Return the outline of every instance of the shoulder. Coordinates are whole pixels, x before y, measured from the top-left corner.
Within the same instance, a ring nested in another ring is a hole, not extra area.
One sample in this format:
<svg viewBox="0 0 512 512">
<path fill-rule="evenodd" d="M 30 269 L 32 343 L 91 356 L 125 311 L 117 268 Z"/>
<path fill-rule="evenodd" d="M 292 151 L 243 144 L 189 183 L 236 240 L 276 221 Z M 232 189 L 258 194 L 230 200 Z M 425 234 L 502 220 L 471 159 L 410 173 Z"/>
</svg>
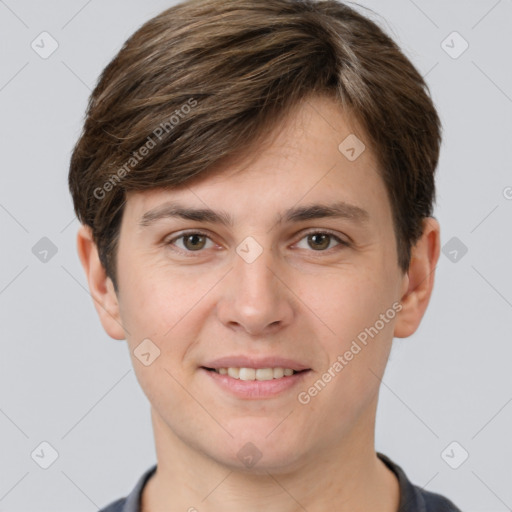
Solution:
<svg viewBox="0 0 512 512">
<path fill-rule="evenodd" d="M 377 452 L 378 456 L 396 476 L 398 480 L 400 489 L 400 505 L 399 512 L 462 512 L 449 499 L 439 494 L 427 491 L 411 483 L 404 471 L 401 467 L 384 454 Z"/>
<path fill-rule="evenodd" d="M 423 502 L 424 508 L 423 510 L 426 512 L 461 512 L 461 510 L 451 501 L 447 498 L 439 494 L 423 490 L 416 486 L 413 486 L 415 490 L 418 494 L 418 499 Z"/>
<path fill-rule="evenodd" d="M 153 475 L 156 471 L 157 465 L 155 464 L 144 472 L 128 496 L 119 499 L 111 503 L 98 512 L 140 512 L 141 504 L 141 498 L 143 490 L 147 482 Z"/>
<path fill-rule="evenodd" d="M 126 498 L 121 498 L 111 503 L 104 508 L 99 510 L 99 512 L 123 512 L 126 502 Z"/>
</svg>

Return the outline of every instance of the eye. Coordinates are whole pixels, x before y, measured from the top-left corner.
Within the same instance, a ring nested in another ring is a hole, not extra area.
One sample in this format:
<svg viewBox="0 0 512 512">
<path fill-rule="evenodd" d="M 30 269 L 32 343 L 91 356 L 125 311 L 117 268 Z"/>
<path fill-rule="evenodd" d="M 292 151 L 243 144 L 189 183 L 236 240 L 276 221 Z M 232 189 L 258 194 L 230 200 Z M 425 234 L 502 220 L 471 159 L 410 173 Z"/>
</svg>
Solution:
<svg viewBox="0 0 512 512">
<path fill-rule="evenodd" d="M 321 231 L 313 231 L 306 234 L 301 240 L 307 239 L 308 246 L 313 249 L 317 252 L 324 252 L 328 249 L 332 248 L 330 246 L 332 241 L 334 240 L 340 245 L 348 247 L 350 244 L 333 233 Z"/>
<path fill-rule="evenodd" d="M 212 247 L 213 243 L 210 239 L 207 234 L 202 232 L 194 231 L 195 232 L 181 233 L 180 235 L 168 240 L 166 243 L 168 245 L 176 245 L 180 251 L 185 252 L 199 252 L 203 249 Z M 183 240 L 183 246 L 181 247 L 177 244 L 174 243 L 179 240 Z M 205 246 L 208 239 L 212 245 L 209 247 Z"/>
<path fill-rule="evenodd" d="M 177 252 L 188 253 L 200 252 L 204 249 L 212 248 L 215 245 L 206 233 L 198 231 L 193 231 L 189 232 L 183 232 L 167 241 L 166 245 L 172 246 L 176 248 Z M 307 239 L 308 248 L 312 248 L 316 252 L 324 252 L 332 248 L 331 244 L 333 240 L 339 245 L 347 247 L 351 244 L 338 236 L 332 233 L 324 231 L 311 231 L 303 236 L 300 241 Z M 178 241 L 182 244 L 181 247 Z M 208 240 L 210 244 L 208 247 Z"/>
</svg>

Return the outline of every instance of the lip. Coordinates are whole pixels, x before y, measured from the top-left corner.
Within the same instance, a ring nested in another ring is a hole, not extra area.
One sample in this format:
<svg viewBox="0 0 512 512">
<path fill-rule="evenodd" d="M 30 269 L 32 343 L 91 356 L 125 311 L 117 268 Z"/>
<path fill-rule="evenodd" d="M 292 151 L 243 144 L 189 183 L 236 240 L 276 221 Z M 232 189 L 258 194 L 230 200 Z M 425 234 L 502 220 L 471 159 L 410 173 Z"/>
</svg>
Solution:
<svg viewBox="0 0 512 512">
<path fill-rule="evenodd" d="M 202 367 L 212 369 L 227 368 L 231 367 L 236 368 L 251 368 L 255 369 L 262 368 L 288 368 L 296 371 L 309 370 L 311 368 L 295 360 L 288 358 L 284 358 L 276 356 L 269 356 L 261 358 L 242 356 L 227 356 L 210 361 L 205 363 Z"/>
<path fill-rule="evenodd" d="M 264 399 L 271 398 L 290 390 L 299 384 L 310 371 L 308 370 L 288 376 L 277 379 L 262 381 L 253 380 L 251 381 L 245 381 L 233 378 L 227 375 L 222 375 L 201 366 L 200 371 L 204 374 L 223 390 L 241 399 Z M 241 366 L 248 368 L 253 366 Z"/>
</svg>

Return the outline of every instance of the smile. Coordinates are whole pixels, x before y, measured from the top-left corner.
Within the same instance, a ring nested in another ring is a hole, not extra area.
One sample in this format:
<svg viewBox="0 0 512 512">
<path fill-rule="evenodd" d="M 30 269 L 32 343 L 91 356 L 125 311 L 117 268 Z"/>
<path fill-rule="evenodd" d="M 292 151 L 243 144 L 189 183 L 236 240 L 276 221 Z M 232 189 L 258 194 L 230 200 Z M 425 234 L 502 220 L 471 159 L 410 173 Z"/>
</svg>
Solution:
<svg viewBox="0 0 512 512">
<path fill-rule="evenodd" d="M 292 369 L 279 367 L 273 368 L 250 368 L 244 367 L 210 368 L 202 367 L 201 369 L 211 380 L 216 385 L 225 392 L 240 399 L 266 399 L 278 396 L 296 387 L 311 370 L 307 369 L 298 371 Z"/>
<path fill-rule="evenodd" d="M 263 381 L 281 378 L 285 376 L 287 377 L 292 375 L 297 372 L 289 368 L 263 368 L 230 367 L 226 368 L 210 369 L 222 375 L 227 375 L 232 378 L 247 381 L 254 380 Z"/>
</svg>

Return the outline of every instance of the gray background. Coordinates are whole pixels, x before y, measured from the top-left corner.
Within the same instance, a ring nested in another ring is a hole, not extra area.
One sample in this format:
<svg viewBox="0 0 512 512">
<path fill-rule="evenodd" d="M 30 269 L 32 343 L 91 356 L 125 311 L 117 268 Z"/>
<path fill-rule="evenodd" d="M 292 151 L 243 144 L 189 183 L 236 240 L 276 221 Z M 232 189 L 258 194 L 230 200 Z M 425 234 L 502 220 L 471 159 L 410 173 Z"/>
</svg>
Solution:
<svg viewBox="0 0 512 512">
<path fill-rule="evenodd" d="M 78 225 L 67 188 L 69 156 L 80 130 L 87 99 L 101 71 L 135 29 L 174 2 L 159 0 L 58 1 L 0 0 L 0 177 L 0 218 L 1 240 L 0 275 L 0 511 L 92 511 L 128 493 L 142 473 L 156 461 L 147 400 L 135 379 L 125 342 L 110 340 L 99 323 L 76 252 L 75 238 Z M 396 339 L 382 387 L 377 424 L 377 448 L 401 465 L 414 483 L 445 494 L 465 511 L 504 511 L 512 508 L 512 444 L 510 440 L 512 422 L 511 333 L 512 305 L 511 244 L 512 192 L 511 151 L 512 98 L 511 46 L 512 1 L 375 0 L 361 2 L 384 18 L 374 15 L 425 75 L 444 124 L 444 140 L 438 174 L 438 198 L 435 215 L 441 223 L 444 252 L 440 258 L 432 300 L 420 329 L 409 339 Z M 46 30 L 60 46 L 45 60 L 30 45 Z M 49 449 L 40 443 L 47 442 L 59 453 L 56 461 L 46 470 L 39 465 L 51 462 Z M 58 251 L 44 254 L 46 236 Z M 470 47 L 455 59 L 464 44 L 454 31 L 467 41 Z M 470 457 L 454 470 L 462 460 L 465 449 Z"/>
</svg>

